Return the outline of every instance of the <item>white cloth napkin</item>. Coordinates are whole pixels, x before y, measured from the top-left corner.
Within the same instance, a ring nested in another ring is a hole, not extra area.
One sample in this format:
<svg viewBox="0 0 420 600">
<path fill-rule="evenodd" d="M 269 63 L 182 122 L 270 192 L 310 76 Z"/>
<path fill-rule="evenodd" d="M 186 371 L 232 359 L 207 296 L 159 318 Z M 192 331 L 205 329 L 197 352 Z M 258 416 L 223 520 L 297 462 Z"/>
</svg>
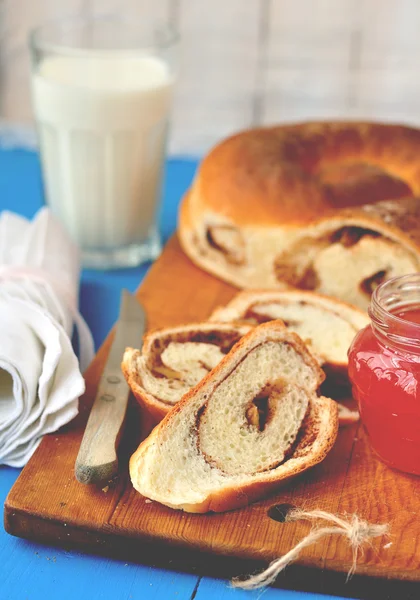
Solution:
<svg viewBox="0 0 420 600">
<path fill-rule="evenodd" d="M 54 431 L 74 418 L 78 411 L 78 399 L 85 389 L 82 373 L 93 357 L 94 349 L 92 337 L 87 326 L 78 312 L 79 256 L 77 249 L 60 224 L 46 207 L 38 212 L 32 222 L 12 213 L 4 212 L 0 214 L 0 464 L 18 467 L 25 465 L 40 442 L 43 435 Z M 74 324 L 78 333 L 80 364 L 74 352 L 71 341 Z"/>
</svg>

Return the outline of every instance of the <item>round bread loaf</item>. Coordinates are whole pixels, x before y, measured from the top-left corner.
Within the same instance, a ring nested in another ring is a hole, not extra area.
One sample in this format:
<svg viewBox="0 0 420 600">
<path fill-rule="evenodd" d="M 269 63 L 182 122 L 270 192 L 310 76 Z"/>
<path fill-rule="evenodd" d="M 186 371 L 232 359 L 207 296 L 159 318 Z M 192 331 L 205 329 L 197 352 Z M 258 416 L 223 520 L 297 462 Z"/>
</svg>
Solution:
<svg viewBox="0 0 420 600">
<path fill-rule="evenodd" d="M 297 287 L 331 295 L 366 309 L 373 289 L 383 280 L 420 269 L 420 162 L 420 130 L 402 126 L 370 123 L 308 123 L 246 131 L 230 138 L 215 147 L 203 161 L 192 186 L 182 203 L 179 221 L 179 236 L 184 250 L 195 263 L 219 277 L 241 288 L 262 287 L 278 288 Z"/>
</svg>

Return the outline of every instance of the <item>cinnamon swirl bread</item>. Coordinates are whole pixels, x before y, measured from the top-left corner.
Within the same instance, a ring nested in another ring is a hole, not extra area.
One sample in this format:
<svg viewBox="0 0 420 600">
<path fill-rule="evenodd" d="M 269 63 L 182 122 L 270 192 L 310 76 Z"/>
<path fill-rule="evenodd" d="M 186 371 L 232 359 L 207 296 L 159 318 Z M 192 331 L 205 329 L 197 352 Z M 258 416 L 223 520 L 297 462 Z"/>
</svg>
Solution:
<svg viewBox="0 0 420 600">
<path fill-rule="evenodd" d="M 355 307 L 335 299 L 312 292 L 297 290 L 251 290 L 238 293 L 228 305 L 217 309 L 210 317 L 210 321 L 227 322 L 241 322 L 255 325 L 275 319 L 281 319 L 290 330 L 298 334 L 318 359 L 328 375 L 335 375 L 339 380 L 347 377 L 347 351 L 353 339 L 358 331 L 368 325 L 369 321 L 367 314 Z"/>
<path fill-rule="evenodd" d="M 286 329 L 281 321 L 273 321 L 254 328 L 242 338 L 211 372 L 179 402 L 139 447 L 130 460 L 130 474 L 133 485 L 142 495 L 171 507 L 191 512 L 224 511 L 243 506 L 262 497 L 285 481 L 323 460 L 335 441 L 338 425 L 336 403 L 329 399 L 317 396 L 316 391 L 325 376 L 317 362 L 297 336 Z"/>
<path fill-rule="evenodd" d="M 153 332 L 145 336 L 142 350 L 127 348 L 123 358 L 122 369 L 128 383 L 136 399 L 149 414 L 154 422 L 159 422 L 179 400 L 213 368 L 217 365 L 239 339 L 250 330 L 251 326 L 245 324 L 209 323 L 204 322 L 168 328 Z"/>
<path fill-rule="evenodd" d="M 420 130 L 402 126 L 370 123 L 324 123 L 291 125 L 246 131 L 230 138 L 215 147 L 203 161 L 192 186 L 181 206 L 178 231 L 181 243 L 188 256 L 200 267 L 241 288 L 283 288 L 293 286 L 333 296 L 366 309 L 373 290 L 382 280 L 420 270 L 420 163 Z"/>
</svg>

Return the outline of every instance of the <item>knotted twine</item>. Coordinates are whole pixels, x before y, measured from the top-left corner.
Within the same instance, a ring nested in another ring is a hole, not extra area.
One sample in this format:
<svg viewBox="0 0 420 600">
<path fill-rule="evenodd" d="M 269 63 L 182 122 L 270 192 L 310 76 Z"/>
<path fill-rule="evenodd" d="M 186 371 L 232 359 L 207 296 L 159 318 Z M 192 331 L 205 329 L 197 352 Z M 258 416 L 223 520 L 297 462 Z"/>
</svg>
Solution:
<svg viewBox="0 0 420 600">
<path fill-rule="evenodd" d="M 348 520 L 342 517 L 319 510 L 315 510 L 308 512 L 300 509 L 296 509 L 289 512 L 284 521 L 313 520 L 321 519 L 334 525 L 315 528 L 285 555 L 275 560 L 262 572 L 243 580 L 236 578 L 231 582 L 233 587 L 249 590 L 258 589 L 269 585 L 274 582 L 279 574 L 292 562 L 297 559 L 302 550 L 312 545 L 322 538 L 329 535 L 341 535 L 346 538 L 352 549 L 352 564 L 347 576 L 347 580 L 353 575 L 356 569 L 359 549 L 373 538 L 386 534 L 388 530 L 388 524 L 371 524 L 361 519 L 355 514 Z"/>
</svg>

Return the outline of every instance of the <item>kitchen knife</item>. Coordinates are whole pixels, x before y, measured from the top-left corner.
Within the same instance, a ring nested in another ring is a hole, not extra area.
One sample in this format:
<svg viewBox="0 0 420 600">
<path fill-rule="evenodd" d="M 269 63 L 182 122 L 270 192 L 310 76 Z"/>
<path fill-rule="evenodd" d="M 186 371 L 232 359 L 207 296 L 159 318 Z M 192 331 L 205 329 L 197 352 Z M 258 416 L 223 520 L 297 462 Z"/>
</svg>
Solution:
<svg viewBox="0 0 420 600">
<path fill-rule="evenodd" d="M 146 324 L 146 316 L 143 308 L 137 299 L 126 290 L 122 292 L 119 318 L 117 322 L 114 340 L 99 384 L 98 390 L 86 427 L 75 465 L 75 474 L 78 481 L 84 484 L 105 484 L 117 474 L 118 468 L 117 448 L 125 417 L 129 394 L 129 389 L 121 370 L 121 364 L 125 348 L 129 346 L 140 348 Z"/>
</svg>

